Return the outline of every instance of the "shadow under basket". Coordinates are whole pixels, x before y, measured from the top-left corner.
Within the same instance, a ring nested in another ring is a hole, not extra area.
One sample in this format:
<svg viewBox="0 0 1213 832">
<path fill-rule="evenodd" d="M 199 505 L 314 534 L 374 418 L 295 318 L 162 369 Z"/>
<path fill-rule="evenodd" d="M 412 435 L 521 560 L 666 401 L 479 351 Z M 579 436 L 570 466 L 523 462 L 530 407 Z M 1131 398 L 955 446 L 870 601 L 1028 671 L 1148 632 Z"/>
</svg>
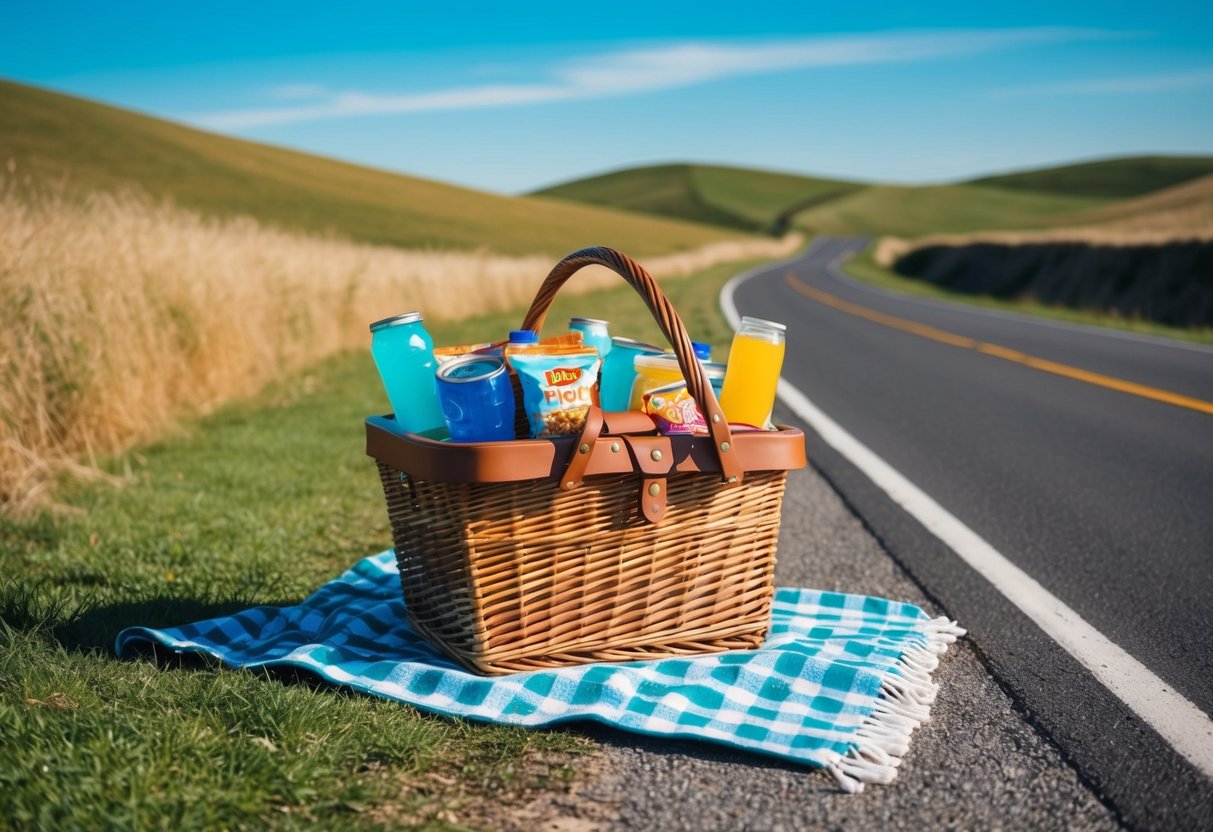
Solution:
<svg viewBox="0 0 1213 832">
<path fill-rule="evenodd" d="M 439 442 L 405 432 L 390 417 L 372 417 L 366 422 L 367 453 L 377 461 L 393 533 L 407 613 L 412 624 L 447 655 L 476 672 L 495 674 L 601 661 L 622 661 L 757 648 L 769 626 L 780 512 L 788 470 L 805 466 L 803 433 L 793 428 L 732 433 L 693 354 L 684 326 L 645 271 L 628 258 L 606 249 L 587 249 L 564 258 L 544 284 L 523 326 L 538 331 L 556 288 L 580 266 L 599 262 L 620 272 L 644 297 L 678 353 L 688 385 L 713 429 L 712 436 L 658 436 L 649 417 L 636 413 L 605 413 L 592 407 L 582 435 L 488 443 Z"/>
</svg>

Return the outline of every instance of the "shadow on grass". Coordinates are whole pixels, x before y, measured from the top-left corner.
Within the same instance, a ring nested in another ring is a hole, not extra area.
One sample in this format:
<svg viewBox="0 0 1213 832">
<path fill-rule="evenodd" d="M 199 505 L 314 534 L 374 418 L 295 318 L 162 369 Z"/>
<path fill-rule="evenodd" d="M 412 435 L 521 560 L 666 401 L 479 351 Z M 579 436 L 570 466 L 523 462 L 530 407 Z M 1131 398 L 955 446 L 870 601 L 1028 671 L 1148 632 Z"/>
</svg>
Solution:
<svg viewBox="0 0 1213 832">
<path fill-rule="evenodd" d="M 233 614 L 263 603 L 256 590 L 239 596 L 208 596 L 158 595 L 106 603 L 96 601 L 86 596 L 82 599 L 70 599 L 58 595 L 47 584 L 25 584 L 12 581 L 0 586 L 0 622 L 13 631 L 47 638 L 68 651 L 85 652 L 101 651 L 111 653 L 117 633 L 130 626 L 157 628 L 172 627 Z M 299 602 L 286 600 L 278 603 L 290 604 Z"/>
</svg>

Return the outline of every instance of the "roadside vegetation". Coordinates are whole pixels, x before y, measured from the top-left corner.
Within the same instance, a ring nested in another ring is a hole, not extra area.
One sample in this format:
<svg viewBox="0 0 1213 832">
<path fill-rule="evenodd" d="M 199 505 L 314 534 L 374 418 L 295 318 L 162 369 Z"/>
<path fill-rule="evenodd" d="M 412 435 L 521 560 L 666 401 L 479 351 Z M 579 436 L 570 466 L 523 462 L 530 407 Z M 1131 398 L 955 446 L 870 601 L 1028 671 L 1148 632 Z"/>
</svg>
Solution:
<svg viewBox="0 0 1213 832">
<path fill-rule="evenodd" d="M 307 370 L 281 375 L 262 394 L 223 406 L 165 439 L 101 463 L 116 485 L 67 481 L 58 494 L 65 510 L 0 523 L 0 749 L 0 816 L 19 827 L 240 828 L 315 825 L 338 828 L 514 828 L 513 813 L 540 790 L 564 789 L 591 763 L 591 744 L 574 733 L 509 729 L 423 715 L 412 709 L 311 681 L 225 670 L 202 661 L 159 667 L 147 660 L 117 661 L 111 653 L 116 632 L 128 625 L 165 626 L 230 613 L 253 604 L 293 604 L 358 559 L 390 546 L 390 533 L 374 463 L 363 454 L 363 418 L 389 409 L 366 350 L 342 352 Z M 712 341 L 721 356 L 732 336 L 716 305 L 720 286 L 746 264 L 716 266 L 663 284 L 696 339 Z M 549 318 L 548 330 L 560 329 L 574 313 L 607 318 L 614 332 L 657 341 L 660 333 L 634 292 L 617 278 L 618 287 L 578 296 L 561 293 Z M 490 338 L 520 324 L 523 309 L 429 327 L 440 345 Z"/>
<path fill-rule="evenodd" d="M 901 275 L 877 262 L 874 256 L 875 246 L 870 246 L 866 251 L 842 265 L 843 270 L 856 279 L 901 294 L 965 304 L 1068 322 L 1178 339 L 1203 344 L 1213 344 L 1213 328 L 1187 328 L 1175 327 L 1136 318 L 1122 316 L 1096 308 L 1085 309 L 1046 304 L 1027 296 L 1010 299 L 950 290 L 927 281 Z"/>
<path fill-rule="evenodd" d="M 507 257 L 481 252 L 411 251 L 275 230 L 248 218 L 212 219 L 134 193 L 97 194 L 82 202 L 28 199 L 11 192 L 0 196 L 0 414 L 0 512 L 22 513 L 47 502 L 57 475 L 65 471 L 94 475 L 86 463 L 135 443 L 153 440 L 183 417 L 209 411 L 232 399 L 252 395 L 268 382 L 344 350 L 366 347 L 368 322 L 416 307 L 432 322 L 509 308 L 528 302 L 555 259 L 549 256 Z M 643 259 L 658 277 L 682 276 L 715 263 L 788 254 L 799 242 L 752 238 L 718 242 L 690 251 Z M 580 293 L 612 283 L 605 270 L 576 280 L 569 290 Z"/>
<path fill-rule="evenodd" d="M 860 258 L 851 267 L 852 274 L 908 292 L 943 295 L 955 300 L 1012 306 L 1020 311 L 1206 342 L 1213 320 L 1213 176 L 1206 176 L 1074 215 L 1074 224 L 1037 231 L 985 231 L 966 234 L 933 234 L 912 239 L 882 237 L 875 245 L 870 258 Z"/>
</svg>

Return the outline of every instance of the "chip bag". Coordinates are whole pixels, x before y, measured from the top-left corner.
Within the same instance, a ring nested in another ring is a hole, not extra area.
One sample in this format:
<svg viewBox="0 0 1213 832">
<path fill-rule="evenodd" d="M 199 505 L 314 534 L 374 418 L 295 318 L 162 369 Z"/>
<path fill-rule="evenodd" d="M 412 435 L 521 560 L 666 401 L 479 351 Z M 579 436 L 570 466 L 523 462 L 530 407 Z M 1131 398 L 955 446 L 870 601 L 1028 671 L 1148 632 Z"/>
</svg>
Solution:
<svg viewBox="0 0 1213 832">
<path fill-rule="evenodd" d="M 440 366 L 448 361 L 470 354 L 476 353 L 492 346 L 489 342 L 480 344 L 463 345 L 440 347 L 435 347 L 433 351 L 436 363 Z"/>
<path fill-rule="evenodd" d="M 580 434 L 583 429 L 590 406 L 596 403 L 596 384 L 601 361 L 593 347 L 575 350 L 561 349 L 554 354 L 531 351 L 512 354 L 509 359 L 521 382 L 524 404 L 530 428 L 530 437 L 535 438 Z"/>
<path fill-rule="evenodd" d="M 661 435 L 709 435 L 707 424 L 684 380 L 659 387 L 643 395 L 642 411 L 653 418 Z"/>
</svg>

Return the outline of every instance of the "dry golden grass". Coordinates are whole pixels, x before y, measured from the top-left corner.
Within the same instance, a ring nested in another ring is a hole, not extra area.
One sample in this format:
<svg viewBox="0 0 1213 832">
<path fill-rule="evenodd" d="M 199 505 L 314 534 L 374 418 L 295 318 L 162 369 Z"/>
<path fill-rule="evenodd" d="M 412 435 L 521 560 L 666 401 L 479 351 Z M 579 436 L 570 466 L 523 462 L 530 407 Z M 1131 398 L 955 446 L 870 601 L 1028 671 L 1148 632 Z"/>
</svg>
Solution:
<svg viewBox="0 0 1213 832">
<path fill-rule="evenodd" d="M 14 515 L 46 503 L 57 475 L 65 471 L 101 476 L 91 464 L 95 458 L 161 435 L 183 415 L 254 393 L 269 381 L 344 349 L 366 347 L 368 321 L 410 309 L 422 309 L 430 319 L 453 319 L 527 304 L 552 263 L 550 258 L 404 250 L 278 231 L 246 218 L 211 220 L 134 193 L 96 195 L 82 204 L 22 199 L 0 186 L 0 510 Z M 722 242 L 689 252 L 648 259 L 646 264 L 659 276 L 685 275 L 714 263 L 788 254 L 800 243 L 796 240 Z M 605 272 L 575 280 L 570 291 L 587 291 L 619 280 Z"/>
<path fill-rule="evenodd" d="M 901 257 L 915 249 L 937 245 L 957 246 L 980 242 L 1015 244 L 1059 242 L 1080 242 L 1111 246 L 1152 245 L 1180 241 L 1213 240 L 1213 176 L 1207 176 L 1135 198 L 1121 201 L 1092 211 L 1074 215 L 1072 224 L 1040 231 L 994 231 L 965 234 L 936 234 L 909 240 L 897 237 L 882 237 L 876 245 L 873 256 L 878 265 L 888 268 Z"/>
</svg>

